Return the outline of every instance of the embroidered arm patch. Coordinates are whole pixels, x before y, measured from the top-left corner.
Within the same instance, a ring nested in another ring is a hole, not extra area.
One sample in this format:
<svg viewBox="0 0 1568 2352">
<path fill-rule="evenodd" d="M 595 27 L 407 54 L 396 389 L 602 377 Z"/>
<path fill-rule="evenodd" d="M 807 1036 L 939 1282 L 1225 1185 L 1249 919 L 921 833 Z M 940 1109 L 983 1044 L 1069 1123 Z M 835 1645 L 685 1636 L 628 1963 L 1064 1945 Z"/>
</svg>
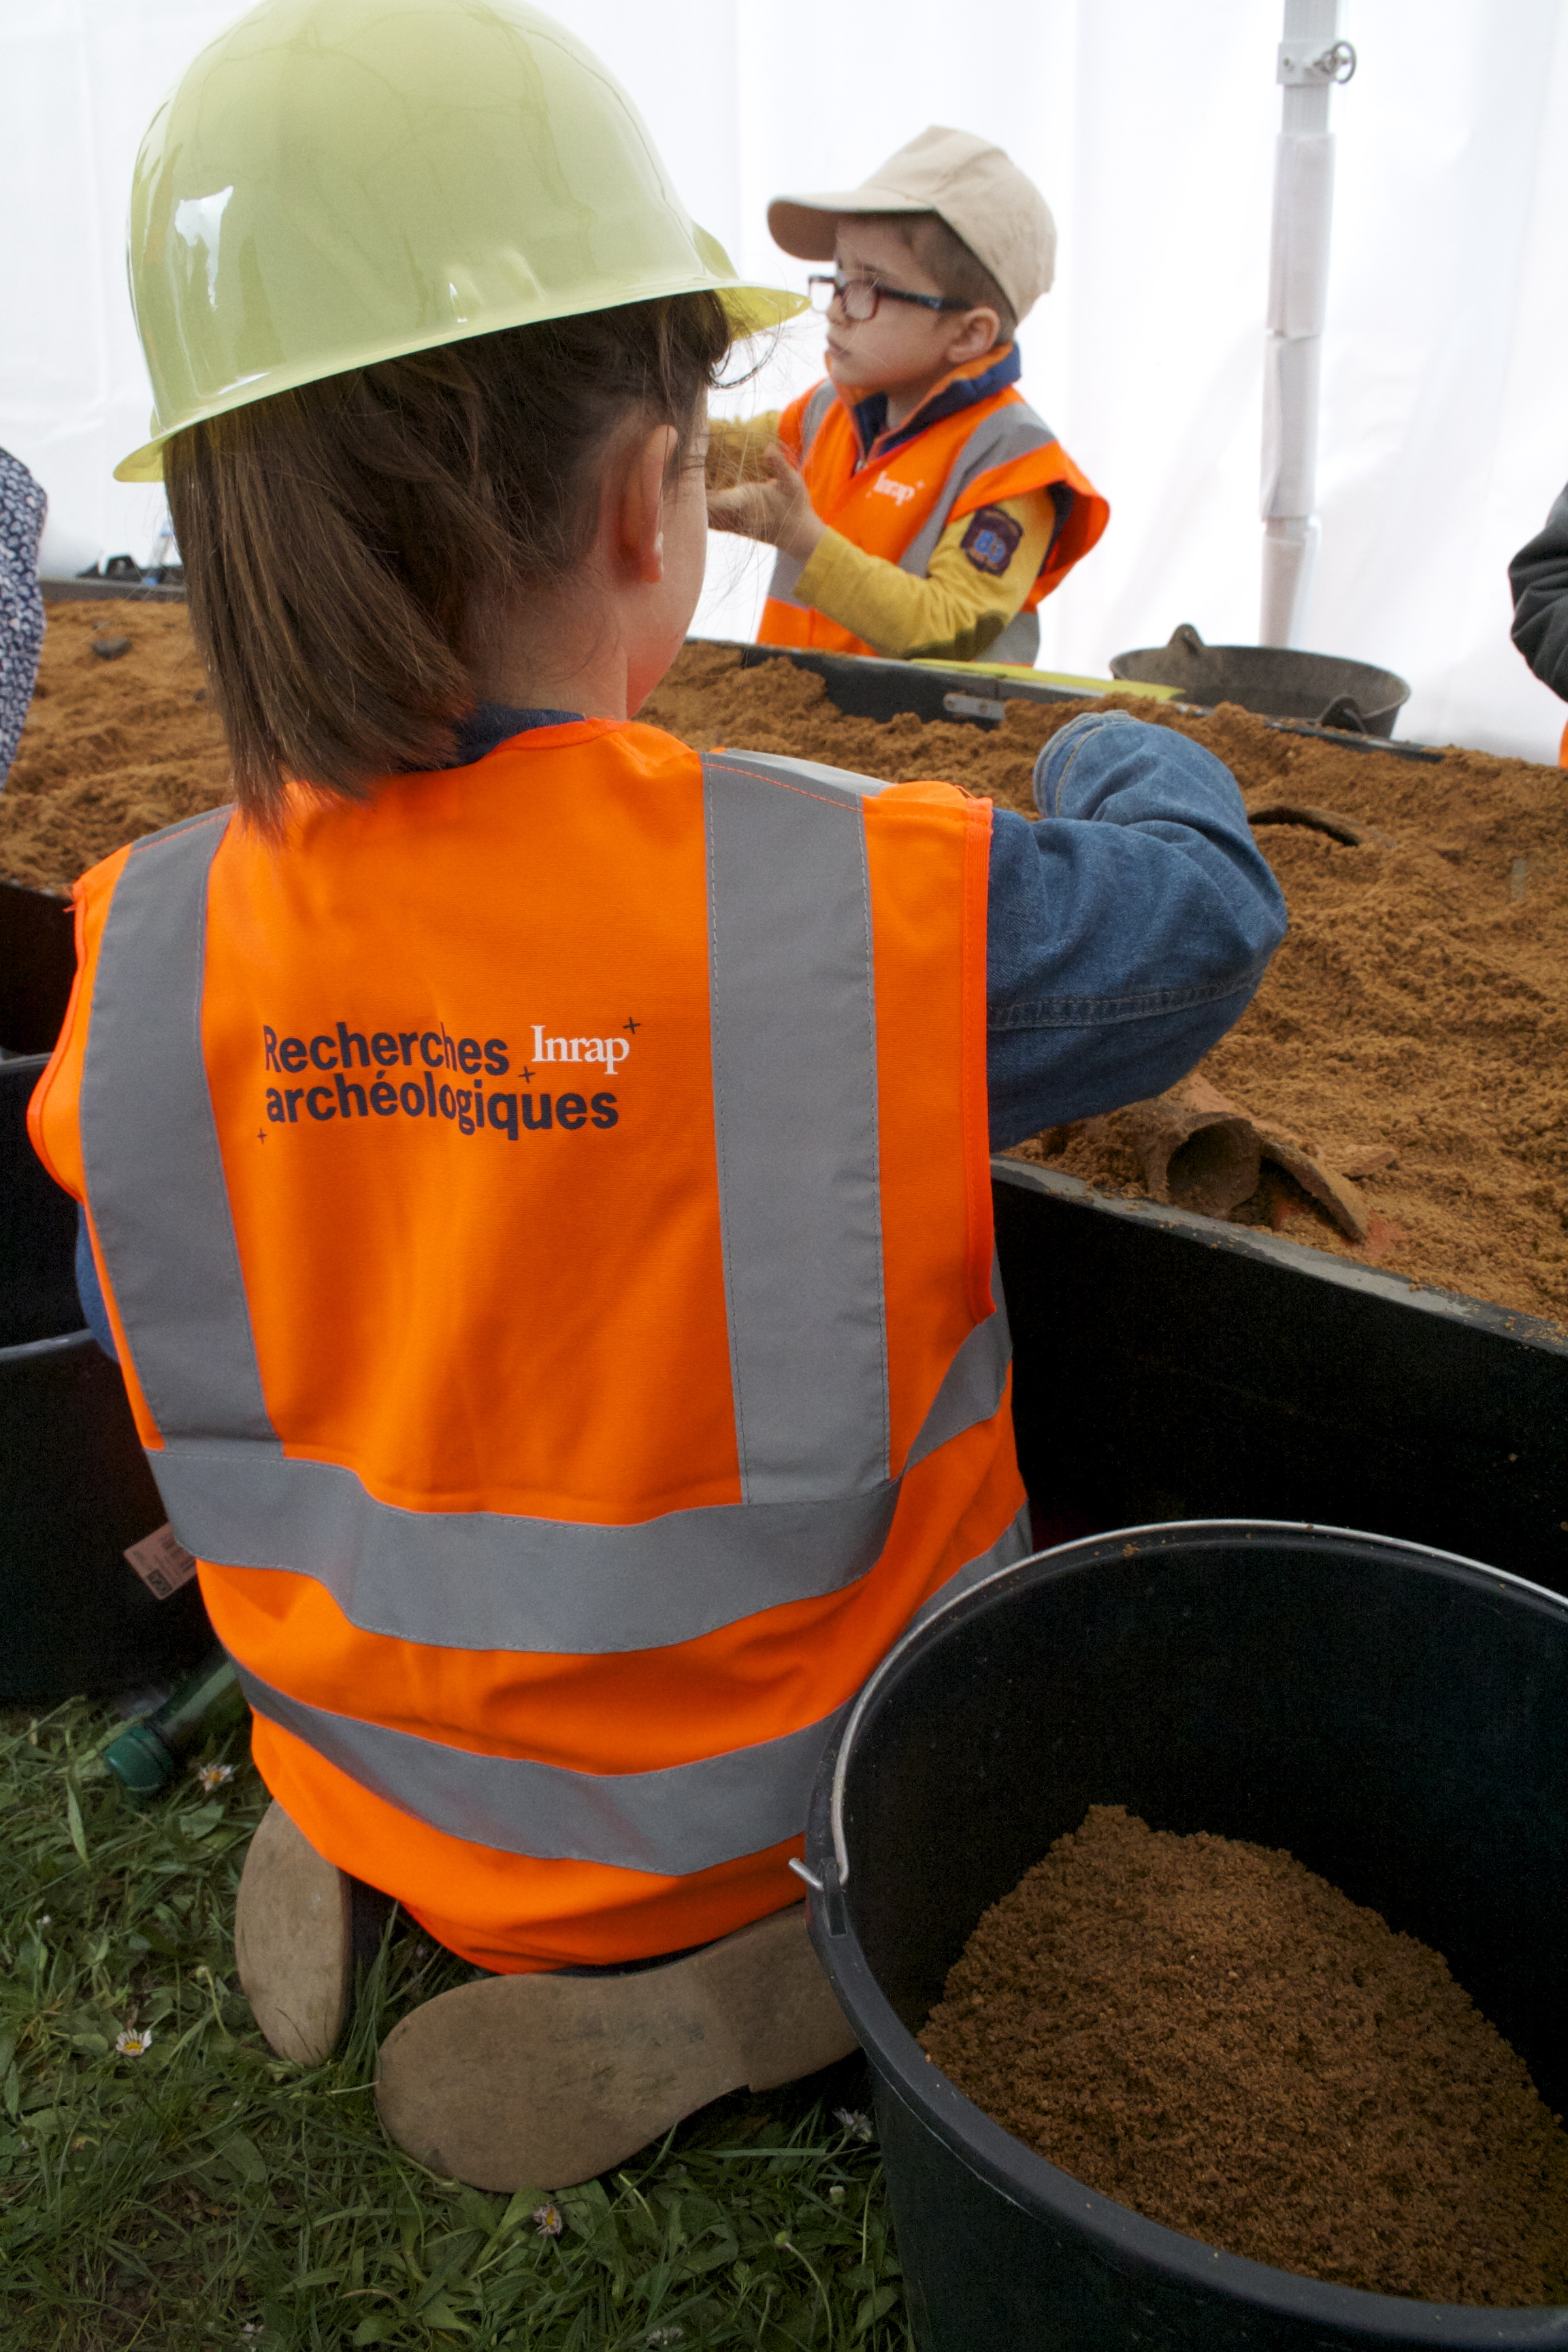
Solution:
<svg viewBox="0 0 1568 2352">
<path fill-rule="evenodd" d="M 997 507 L 984 507 L 973 513 L 960 545 L 972 564 L 979 571 L 997 577 L 1005 572 L 1024 535 L 1021 524 Z"/>
</svg>

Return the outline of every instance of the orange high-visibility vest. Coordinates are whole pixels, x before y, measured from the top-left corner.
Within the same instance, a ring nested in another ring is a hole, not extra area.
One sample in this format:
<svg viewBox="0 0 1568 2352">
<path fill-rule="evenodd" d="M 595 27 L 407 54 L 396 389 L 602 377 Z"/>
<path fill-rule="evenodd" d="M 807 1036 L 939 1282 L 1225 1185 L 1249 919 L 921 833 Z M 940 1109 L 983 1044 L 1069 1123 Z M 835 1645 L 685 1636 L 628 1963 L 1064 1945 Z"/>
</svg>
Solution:
<svg viewBox="0 0 1568 2352">
<path fill-rule="evenodd" d="M 887 786 L 782 758 L 693 752 L 651 728 L 590 720 L 541 729 L 459 770 L 384 781 L 368 803 L 301 809 L 279 854 L 220 810 L 119 851 L 77 886 L 79 972 L 64 1034 L 33 1100 L 33 1139 L 58 1180 L 84 1202 L 135 1416 L 175 1533 L 199 1557 L 204 1597 L 254 1707 L 256 1759 L 272 1792 L 324 1855 L 399 1898 L 443 1943 L 495 1969 L 628 1958 L 700 1943 L 792 1901 L 810 1780 L 845 1706 L 916 1612 L 1028 1549 L 1011 1431 L 1006 1321 L 993 1278 L 984 1015 L 989 806 L 944 785 Z"/>
<path fill-rule="evenodd" d="M 780 422 L 779 441 L 801 471 L 817 517 L 859 548 L 922 578 L 949 524 L 985 506 L 1058 483 L 1071 488 L 1073 499 L 1022 609 L 1031 612 L 1097 542 L 1109 520 L 1110 508 L 1013 384 L 933 423 L 885 458 L 862 463 L 853 419 L 830 381 L 826 381 L 785 408 Z M 876 649 L 793 595 L 803 564 L 778 554 L 757 641 L 867 656 Z"/>
</svg>

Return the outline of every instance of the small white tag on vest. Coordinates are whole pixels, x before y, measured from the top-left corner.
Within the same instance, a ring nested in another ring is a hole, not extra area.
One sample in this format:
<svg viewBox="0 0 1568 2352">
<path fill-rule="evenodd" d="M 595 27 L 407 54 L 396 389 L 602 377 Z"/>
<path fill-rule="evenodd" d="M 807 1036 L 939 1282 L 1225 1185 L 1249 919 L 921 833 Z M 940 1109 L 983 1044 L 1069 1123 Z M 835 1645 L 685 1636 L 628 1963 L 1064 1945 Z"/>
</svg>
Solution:
<svg viewBox="0 0 1568 2352">
<path fill-rule="evenodd" d="M 191 1580 L 196 1570 L 196 1558 L 179 1543 L 167 1522 L 125 1550 L 123 1556 L 144 1584 L 159 1599 L 167 1598 Z"/>
</svg>

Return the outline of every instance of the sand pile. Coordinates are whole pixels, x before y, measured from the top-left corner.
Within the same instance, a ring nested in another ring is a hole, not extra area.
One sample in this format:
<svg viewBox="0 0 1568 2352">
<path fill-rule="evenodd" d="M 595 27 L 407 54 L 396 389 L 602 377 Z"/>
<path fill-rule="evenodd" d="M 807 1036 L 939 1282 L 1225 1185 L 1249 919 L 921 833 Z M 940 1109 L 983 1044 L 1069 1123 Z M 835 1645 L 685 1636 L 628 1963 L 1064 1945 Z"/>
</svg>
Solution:
<svg viewBox="0 0 1568 2352">
<path fill-rule="evenodd" d="M 1120 1806 L 1100 1805 L 979 1922 L 919 2039 L 935 2063 L 1004 2127 L 1079 2180 L 1202 2242 L 1283 2269 L 1385 2294 L 1482 2306 L 1541 2306 L 1568 2298 L 1568 2137 L 1542 2103 L 1521 2061 L 1453 1979 L 1443 1958 L 1279 1852 L 1213 1835 L 1155 1832 Z"/>
<path fill-rule="evenodd" d="M 1242 1112 L 1303 1144 L 1363 1200 L 1368 1235 L 1359 1242 L 1278 1164 L 1230 1217 L 1397 1274 L 1556 1320 L 1568 1320 L 1568 772 L 1459 749 L 1429 764 L 1282 732 L 1229 705 L 1203 719 L 1130 698 L 1122 706 L 1207 744 L 1236 773 L 1290 909 L 1290 930 L 1251 1008 L 1203 1064 L 1201 1075 Z M 703 749 L 717 742 L 810 757 L 889 779 L 941 775 L 1032 816 L 1030 769 L 1040 744 L 1089 704 L 1009 705 L 1001 730 L 844 718 L 826 701 L 820 680 L 780 661 L 742 672 L 731 653 L 689 647 L 646 713 Z M 1021 1146 L 1021 1153 L 1130 1197 L 1148 1191 L 1138 1154 L 1095 1121 Z M 1341 820 L 1332 833 L 1272 814 L 1285 808 Z"/>
<path fill-rule="evenodd" d="M 85 868 L 126 842 L 228 799 L 226 752 L 218 725 L 205 705 L 204 680 L 182 604 L 102 601 L 50 604 L 36 692 L 16 759 L 0 800 L 0 876 L 40 888 L 63 892 Z M 129 639 L 125 652 L 101 660 L 91 647 Z"/>
<path fill-rule="evenodd" d="M 1467 751 L 1425 764 L 1279 732 L 1230 706 L 1201 720 L 1139 698 L 1124 707 L 1207 743 L 1236 772 L 1290 907 L 1291 929 L 1254 1004 L 1198 1074 L 1249 1119 L 1307 1151 L 1364 1205 L 1360 1235 L 1273 1159 L 1230 1216 L 1403 1276 L 1552 1318 L 1568 1319 L 1568 773 Z M 57 891 L 115 845 L 227 797 L 226 761 L 181 607 L 110 604 L 52 606 L 36 700 L 0 810 L 0 874 Z M 719 743 L 806 756 L 888 779 L 942 776 L 1032 816 L 1028 781 L 1036 751 L 1085 704 L 1010 705 L 999 730 L 900 718 L 884 724 L 841 716 L 816 677 L 780 660 L 742 670 L 732 649 L 689 646 L 642 714 L 700 749 Z M 1146 1169 L 1121 1129 L 1092 1122 L 1054 1130 L 1020 1150 L 1114 1193 L 1146 1192 Z M 127 654 L 104 663 L 89 651 L 94 636 L 130 636 Z"/>
</svg>

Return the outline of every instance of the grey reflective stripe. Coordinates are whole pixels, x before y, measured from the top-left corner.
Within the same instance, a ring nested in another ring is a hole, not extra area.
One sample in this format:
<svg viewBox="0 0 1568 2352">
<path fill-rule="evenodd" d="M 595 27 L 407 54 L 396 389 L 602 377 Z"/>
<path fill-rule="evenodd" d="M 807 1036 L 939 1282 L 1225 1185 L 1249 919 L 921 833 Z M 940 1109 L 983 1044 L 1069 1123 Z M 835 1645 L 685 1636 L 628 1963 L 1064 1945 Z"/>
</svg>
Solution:
<svg viewBox="0 0 1568 2352">
<path fill-rule="evenodd" d="M 959 496 L 977 477 L 1053 443 L 1057 436 L 1026 404 L 1010 404 L 981 419 L 952 466 L 936 505 L 899 561 L 900 568 L 923 578 Z"/>
<path fill-rule="evenodd" d="M 737 1445 L 742 1498 L 747 1503 L 812 1501 L 870 1489 L 889 1476 L 888 1377 L 880 1220 L 874 969 L 862 794 L 831 770 L 708 752 L 703 757 L 709 877 L 710 1019 L 714 1115 Z"/>
<path fill-rule="evenodd" d="M 164 1438 L 219 1428 L 227 1435 L 276 1442 L 265 1404 L 206 1076 L 201 1033 L 207 883 L 211 864 L 230 818 L 226 807 L 188 821 L 136 845 L 116 884 L 104 923 L 79 1096 L 80 1133 L 89 1208 L 143 1393 Z"/>
<path fill-rule="evenodd" d="M 663 1647 L 693 1640 L 758 1612 L 840 1590 L 865 1576 L 881 1557 L 902 1482 L 823 1502 L 700 1507 L 618 1527 L 482 1513 L 417 1512 L 377 1501 L 344 1466 L 285 1457 L 278 1447 L 210 1440 L 176 1442 L 148 1457 L 175 1535 L 196 1556 L 221 1565 L 289 1570 L 318 1580 L 358 1630 L 437 1647 L 589 1655 Z M 1000 1408 L 1011 1355 L 1005 1315 L 1000 1307 L 961 1346 L 909 1453 L 910 1467 Z"/>
<path fill-rule="evenodd" d="M 837 397 L 836 388 L 830 380 L 825 379 L 815 389 L 809 397 L 802 415 L 801 442 L 803 456 L 808 453 L 825 419 L 830 411 Z"/>
<path fill-rule="evenodd" d="M 964 1564 L 921 1606 L 905 1629 L 906 1634 L 916 1630 L 939 1611 L 994 1574 L 1028 1557 L 1034 1549 L 1031 1508 L 1026 1500 L 1005 1531 L 988 1550 Z"/>
<path fill-rule="evenodd" d="M 809 1795 L 820 1759 L 852 1700 L 815 1723 L 777 1738 L 684 1764 L 640 1773 L 593 1775 L 532 1760 L 479 1753 L 315 1706 L 276 1690 L 237 1662 L 237 1677 L 254 1711 L 297 1736 L 356 1782 L 395 1807 L 449 1835 L 504 1852 L 546 1859 L 573 1859 L 671 1876 L 689 1875 L 774 1846 L 803 1831 Z M 958 1570 L 925 1607 L 931 1610 L 1028 1550 L 1017 1519 L 987 1551 Z"/>
<path fill-rule="evenodd" d="M 672 1876 L 689 1875 L 780 1843 L 803 1831 L 809 1793 L 822 1753 L 846 1710 L 779 1738 L 678 1766 L 631 1774 L 588 1774 L 529 1759 L 481 1754 L 307 1705 L 259 1680 L 237 1662 L 237 1675 L 254 1711 L 296 1735 L 371 1793 L 451 1836 L 504 1852 L 551 1860 L 569 1859 Z"/>
<path fill-rule="evenodd" d="M 907 1466 L 911 1467 L 965 1430 L 989 1419 L 1000 1404 L 1011 1356 L 1009 1333 L 998 1272 L 993 1267 L 993 1297 L 999 1302 L 991 1318 L 973 1329 L 958 1350 L 910 1453 Z"/>
<path fill-rule="evenodd" d="M 750 777 L 809 788 L 815 793 L 838 801 L 847 807 L 855 807 L 889 789 L 889 782 L 828 765 L 785 756 L 742 750 L 705 755 L 705 760 L 718 759 L 726 767 Z"/>
<path fill-rule="evenodd" d="M 376 1500 L 347 1467 L 286 1457 L 274 1446 L 186 1440 L 149 1457 L 170 1522 L 182 1543 L 200 1558 L 223 1565 L 290 1570 L 320 1581 L 357 1629 L 433 1646 L 588 1655 L 668 1646 L 698 1638 L 755 1613 L 845 1588 L 876 1566 L 891 1524 L 900 1481 L 822 1502 L 720 1507 L 672 1512 L 639 1524 L 605 1526 L 481 1513 L 416 1512 Z M 1010 1356 L 1005 1316 L 1000 1309 L 967 1337 L 941 1386 L 908 1456 L 910 1466 L 1000 1408 Z"/>
<path fill-rule="evenodd" d="M 825 381 L 811 394 L 803 415 L 801 437 L 803 457 L 809 452 L 818 431 L 837 395 L 830 381 Z M 801 605 L 794 592 L 803 565 L 800 560 L 787 556 L 782 551 L 777 553 L 768 593 L 770 599 L 785 603 L 804 611 L 811 608 Z"/>
<path fill-rule="evenodd" d="M 149 1457 L 172 1526 L 186 1549 L 216 1564 L 290 1570 L 321 1582 L 357 1629 L 433 1646 L 584 1655 L 658 1648 L 692 1640 L 759 1612 L 833 1591 L 868 1573 L 881 1554 L 898 1500 L 896 1483 L 827 1502 L 688 1509 L 620 1527 L 479 1513 L 412 1512 L 375 1500 L 351 1469 L 318 1462 L 285 1459 L 258 1447 L 211 1444 L 177 1446 Z"/>
<path fill-rule="evenodd" d="M 781 550 L 777 554 L 768 591 L 768 599 L 787 604 L 800 610 L 811 610 L 808 606 L 802 605 L 793 592 L 804 566 L 802 561 L 786 555 Z"/>
<path fill-rule="evenodd" d="M 982 658 L 987 662 L 1005 662 L 1032 667 L 1037 660 L 1040 644 L 1040 626 L 1037 614 L 1032 610 L 1020 610 L 1007 625 L 984 650 Z"/>
</svg>

